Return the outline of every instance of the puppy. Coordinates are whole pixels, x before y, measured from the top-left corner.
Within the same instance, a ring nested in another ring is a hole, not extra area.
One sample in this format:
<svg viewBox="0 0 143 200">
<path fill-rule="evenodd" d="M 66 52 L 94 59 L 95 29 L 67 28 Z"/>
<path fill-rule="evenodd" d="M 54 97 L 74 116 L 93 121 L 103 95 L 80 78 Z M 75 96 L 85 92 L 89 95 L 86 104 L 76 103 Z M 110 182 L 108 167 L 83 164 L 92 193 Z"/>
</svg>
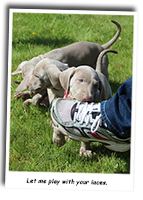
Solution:
<svg viewBox="0 0 143 200">
<path fill-rule="evenodd" d="M 71 99 L 76 99 L 83 102 L 93 102 L 97 103 L 108 99 L 112 97 L 112 93 L 111 88 L 107 79 L 101 72 L 102 71 L 101 66 L 101 62 L 102 58 L 105 53 L 110 52 L 117 53 L 116 51 L 108 49 L 109 50 L 106 50 L 102 51 L 98 58 L 97 63 L 96 70 L 88 66 L 80 66 L 76 68 L 74 67 L 70 68 L 65 71 L 61 72 L 59 76 L 60 82 L 62 86 L 66 91 L 65 97 Z M 80 155 L 89 156 L 89 158 L 92 154 L 92 153 L 90 149 L 90 143 L 81 142 Z"/>
<path fill-rule="evenodd" d="M 30 96 L 31 94 L 35 96 L 31 99 L 29 99 L 25 100 L 23 104 L 25 113 L 27 114 L 26 111 L 26 106 L 31 103 L 34 105 L 41 105 L 44 98 L 46 97 L 46 100 L 44 105 L 49 103 L 49 97 L 50 99 L 53 97 L 50 97 L 47 93 L 47 88 L 53 88 L 53 92 L 55 91 L 59 97 L 63 97 L 64 91 L 63 93 L 63 88 L 61 91 L 57 90 L 61 88 L 61 87 L 57 77 L 59 72 L 64 70 L 68 68 L 67 65 L 60 62 L 59 61 L 47 58 L 45 59 L 43 59 L 34 67 L 26 68 L 23 65 L 22 72 L 25 72 L 27 69 L 27 73 L 22 73 L 24 78 L 17 88 L 16 91 L 22 91 L 28 88 L 30 89 L 27 91 L 14 93 L 14 97 L 17 98 L 17 99 L 22 97 L 22 98 Z M 48 95 L 48 99 L 47 96 L 47 94 Z"/>
</svg>

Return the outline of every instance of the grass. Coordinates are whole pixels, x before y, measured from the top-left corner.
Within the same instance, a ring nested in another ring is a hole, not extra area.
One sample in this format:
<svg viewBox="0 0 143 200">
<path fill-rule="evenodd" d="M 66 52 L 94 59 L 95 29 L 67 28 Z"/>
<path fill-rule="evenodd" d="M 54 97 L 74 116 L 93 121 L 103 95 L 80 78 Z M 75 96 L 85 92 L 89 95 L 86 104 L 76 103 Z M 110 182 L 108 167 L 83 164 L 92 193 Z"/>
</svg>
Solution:
<svg viewBox="0 0 143 200">
<path fill-rule="evenodd" d="M 119 86 L 127 79 L 132 76 L 133 48 L 133 16 L 91 15 L 63 14 L 55 14 L 13 13 L 13 19 L 12 42 L 12 71 L 14 71 L 21 62 L 25 60 L 29 60 L 35 56 L 45 53 L 55 48 L 62 47 L 75 42 L 84 41 L 94 42 L 102 45 L 111 39 L 117 31 L 116 26 L 109 21 L 112 20 L 116 20 L 121 24 L 122 30 L 120 37 L 112 47 L 114 49 L 118 51 L 118 55 L 112 54 L 108 54 L 109 60 L 109 80 L 113 93 L 114 94 Z M 11 89 L 11 108 L 10 112 L 11 116 L 10 121 L 10 145 L 9 168 L 10 171 L 22 171 L 57 172 L 70 172 L 105 173 L 130 173 L 130 151 L 123 153 L 119 153 L 108 150 L 102 145 L 98 143 L 92 143 L 91 146 L 93 153 L 92 158 L 79 157 L 80 142 L 76 142 L 71 140 L 63 146 L 59 148 L 52 142 L 52 135 L 53 131 L 50 125 L 50 118 L 49 109 L 43 107 L 39 108 L 32 105 L 28 106 L 27 109 L 28 117 L 24 113 L 22 104 L 23 100 L 15 100 L 13 97 L 17 86 L 12 80 L 22 80 L 21 74 L 12 76 Z"/>
</svg>

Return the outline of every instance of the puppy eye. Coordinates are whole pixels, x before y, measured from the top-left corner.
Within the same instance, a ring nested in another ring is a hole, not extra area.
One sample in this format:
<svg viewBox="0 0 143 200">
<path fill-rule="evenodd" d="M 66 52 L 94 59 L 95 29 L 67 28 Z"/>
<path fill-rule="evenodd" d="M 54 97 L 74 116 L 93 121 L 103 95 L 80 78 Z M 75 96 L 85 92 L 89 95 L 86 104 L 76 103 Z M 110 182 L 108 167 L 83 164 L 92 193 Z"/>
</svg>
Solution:
<svg viewBox="0 0 143 200">
<path fill-rule="evenodd" d="M 78 81 L 82 83 L 83 81 L 83 79 L 78 79 Z"/>
<path fill-rule="evenodd" d="M 38 78 L 39 78 L 39 76 L 35 74 L 34 76 Z"/>
<path fill-rule="evenodd" d="M 95 84 L 94 87 L 96 90 L 98 88 L 98 84 Z"/>
</svg>

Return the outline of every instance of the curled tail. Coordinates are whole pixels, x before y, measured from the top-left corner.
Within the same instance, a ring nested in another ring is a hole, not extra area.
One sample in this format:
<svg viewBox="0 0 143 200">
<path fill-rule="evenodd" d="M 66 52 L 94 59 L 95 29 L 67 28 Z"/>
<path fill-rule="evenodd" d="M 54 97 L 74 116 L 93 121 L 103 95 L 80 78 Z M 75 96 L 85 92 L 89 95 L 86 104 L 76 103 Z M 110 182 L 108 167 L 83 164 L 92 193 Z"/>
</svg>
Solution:
<svg viewBox="0 0 143 200">
<path fill-rule="evenodd" d="M 114 50 L 110 49 L 106 49 L 104 50 L 99 54 L 96 65 L 96 71 L 102 72 L 101 66 L 102 67 L 101 65 L 102 61 L 102 59 L 104 55 L 105 54 L 109 52 L 111 52 L 117 54 L 118 52 Z"/>
<path fill-rule="evenodd" d="M 113 20 L 110 21 L 117 25 L 118 29 L 115 35 L 111 40 L 101 46 L 105 49 L 108 49 L 117 39 L 119 36 L 121 31 L 121 27 L 119 23 Z"/>
</svg>

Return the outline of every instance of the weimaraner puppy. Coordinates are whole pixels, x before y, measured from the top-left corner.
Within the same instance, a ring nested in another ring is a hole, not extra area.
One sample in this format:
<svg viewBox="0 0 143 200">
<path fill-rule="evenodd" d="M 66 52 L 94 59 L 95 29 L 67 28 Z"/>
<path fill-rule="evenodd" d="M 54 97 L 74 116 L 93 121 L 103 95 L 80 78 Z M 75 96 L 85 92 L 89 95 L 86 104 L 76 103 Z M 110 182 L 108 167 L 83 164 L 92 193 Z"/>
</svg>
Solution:
<svg viewBox="0 0 143 200">
<path fill-rule="evenodd" d="M 108 99 L 111 93 L 110 86 L 108 81 L 104 74 L 103 74 L 101 66 L 101 61 L 104 54 L 109 52 L 116 53 L 117 55 L 117 51 L 109 49 L 105 50 L 103 50 L 100 54 L 97 61 L 96 70 L 88 66 L 82 65 L 84 66 L 73 67 L 66 70 L 59 74 L 59 78 L 61 86 L 63 87 L 66 92 L 65 91 L 65 95 L 66 99 L 67 97 L 71 99 L 76 99 L 83 102 L 96 102 L 94 103 L 100 102 L 106 99 Z M 97 91 L 100 90 L 100 92 Z"/>
<path fill-rule="evenodd" d="M 22 91 L 28 88 L 25 87 L 28 82 L 30 77 L 31 77 L 33 70 L 36 65 L 36 63 L 45 58 L 43 57 L 45 56 L 41 55 L 37 56 L 39 57 L 35 57 L 29 61 L 23 61 L 14 72 L 10 73 L 13 75 L 20 73 L 22 73 L 22 78 L 23 78 L 22 82 L 14 81 L 16 83 L 20 85 L 16 88 L 16 91 Z M 33 103 L 33 105 L 39 105 L 40 102 L 41 104 L 42 99 L 46 97 L 47 95 L 47 91 L 46 89 L 41 92 L 37 93 L 33 99 L 31 99 L 31 103 Z M 14 98 L 19 99 L 19 98 L 23 98 L 23 99 L 30 96 L 32 94 L 28 91 L 23 91 L 25 92 L 18 92 L 14 94 Z M 30 101 L 29 102 L 30 104 Z"/>
<path fill-rule="evenodd" d="M 51 102 L 54 98 L 65 96 L 64 95 L 64 90 L 61 86 L 59 79 L 59 74 L 63 71 L 68 69 L 67 65 L 60 62 L 59 61 L 46 58 L 46 59 L 41 60 L 35 67 L 33 70 L 31 77 L 29 78 L 29 82 L 25 84 L 26 83 L 22 83 L 21 87 L 23 88 L 27 88 L 30 90 L 27 92 L 34 94 L 35 94 L 42 90 L 46 88 L 48 88 L 48 96 L 50 104 Z M 59 147 L 65 144 L 65 137 L 54 127 L 53 141 Z M 28 103 L 31 103 L 31 99 L 27 99 L 24 103 L 24 109 Z"/>
<path fill-rule="evenodd" d="M 117 53 L 117 52 L 113 50 L 108 49 L 103 51 L 102 51 L 99 56 L 97 62 L 96 70 L 88 66 L 80 66 L 76 68 L 74 67 L 68 69 L 62 72 L 59 76 L 60 82 L 63 88 L 67 91 L 66 94 L 66 98 L 72 99 L 76 99 L 83 102 L 93 102 L 97 103 L 108 99 L 112 97 L 112 93 L 111 88 L 107 79 L 102 73 L 101 64 L 102 57 L 103 57 L 105 53 L 110 52 Z M 89 158 L 92 154 L 92 153 L 90 149 L 90 143 L 81 142 L 80 155 L 89 156 Z M 59 131 L 56 131 L 56 135 L 57 133 Z"/>
<path fill-rule="evenodd" d="M 31 65 L 29 65 L 27 61 L 25 61 L 18 66 L 17 70 L 12 73 L 12 75 L 19 74 L 17 73 L 22 73 L 23 80 L 22 82 L 14 81 L 16 83 L 20 85 L 16 88 L 16 91 L 21 91 L 26 89 L 25 85 L 26 85 L 29 80 L 30 76 L 31 77 L 33 70 L 35 66 L 34 63 Z M 23 105 L 24 107 L 24 111 L 27 116 L 27 113 L 25 108 L 28 104 L 32 103 L 30 104 L 41 106 L 39 105 L 49 106 L 49 102 L 48 98 L 47 89 L 42 89 L 42 90 L 35 94 L 34 92 L 34 97 L 31 99 L 27 99 L 29 100 L 24 101 Z M 32 93 L 28 91 L 23 91 L 25 92 L 16 92 L 13 97 L 17 99 L 22 98 L 24 99 L 31 96 L 29 95 L 32 95 Z M 40 60 L 45 58 L 43 56 L 43 55 L 39 55 Z"/>
<path fill-rule="evenodd" d="M 26 72 L 23 80 L 17 88 L 17 89 L 15 90 L 20 91 L 24 90 L 28 88 L 30 89 L 27 91 L 15 93 L 15 98 L 19 98 L 22 97 L 22 98 L 30 96 L 31 94 L 35 96 L 31 99 L 28 99 L 23 102 L 24 110 L 26 114 L 26 106 L 31 103 L 34 105 L 39 105 L 44 98 L 48 95 L 47 92 L 47 88 L 51 88 L 56 92 L 56 96 L 61 97 L 63 97 L 64 93 L 63 89 L 61 90 L 60 91 L 61 87 L 57 77 L 59 72 L 68 69 L 67 64 L 64 64 L 56 60 L 55 60 L 48 58 L 45 59 L 43 59 L 32 69 L 28 69 L 27 75 Z"/>
<path fill-rule="evenodd" d="M 74 67 L 68 69 L 61 73 L 59 78 L 62 86 L 65 89 L 66 93 L 66 97 L 70 99 L 76 99 L 83 102 L 100 102 L 111 97 L 111 90 L 108 82 L 105 76 L 100 72 L 88 66 L 84 65 L 76 68 Z"/>
</svg>

